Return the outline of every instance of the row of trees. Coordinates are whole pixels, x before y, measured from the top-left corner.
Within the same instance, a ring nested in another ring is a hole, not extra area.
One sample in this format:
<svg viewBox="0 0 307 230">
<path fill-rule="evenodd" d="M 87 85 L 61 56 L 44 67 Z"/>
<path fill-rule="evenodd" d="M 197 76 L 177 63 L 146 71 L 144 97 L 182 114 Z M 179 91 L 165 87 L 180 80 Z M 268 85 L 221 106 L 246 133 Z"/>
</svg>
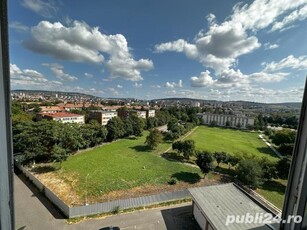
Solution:
<svg viewBox="0 0 307 230">
<path fill-rule="evenodd" d="M 271 139 L 272 143 L 276 145 L 278 147 L 278 151 L 283 154 L 286 155 L 291 156 L 293 151 L 296 134 L 296 131 L 289 129 L 284 129 L 275 131 L 271 129 L 266 129 L 264 133 Z"/>
<path fill-rule="evenodd" d="M 142 136 L 143 130 L 145 126 L 145 120 L 136 116 L 131 116 L 123 120 L 119 117 L 115 117 L 108 121 L 107 125 L 106 126 L 107 132 L 108 130 L 106 141 L 111 141 L 115 140 L 119 138 L 127 137 L 131 135 L 140 136 Z"/>
<path fill-rule="evenodd" d="M 291 160 L 288 156 L 281 159 L 277 162 L 272 162 L 267 160 L 267 158 L 263 158 L 259 159 L 254 156 L 249 155 L 245 155 L 241 157 L 234 156 L 230 154 L 223 152 L 216 152 L 212 153 L 207 151 L 203 151 L 198 153 L 197 155 L 196 163 L 205 175 L 214 169 L 214 161 L 216 161 L 217 167 L 215 168 L 219 168 L 220 163 L 228 164 L 229 168 L 233 166 L 235 177 L 245 184 L 254 187 L 261 185 L 263 181 L 268 180 L 280 178 L 283 179 L 287 179 L 288 174 Z"/>
<path fill-rule="evenodd" d="M 265 130 L 265 129 L 268 125 L 275 126 L 282 126 L 286 128 L 288 128 L 297 129 L 298 123 L 298 119 L 295 115 L 291 114 L 283 113 L 279 113 L 275 114 L 271 114 L 270 116 L 264 116 L 261 114 L 258 115 L 255 120 L 255 129 L 258 130 Z"/>
<path fill-rule="evenodd" d="M 28 121 L 15 123 L 13 126 L 13 138 L 14 152 L 18 157 L 19 161 L 24 164 L 34 161 L 41 161 L 45 162 L 52 161 L 61 161 L 66 160 L 67 156 L 80 149 L 84 149 L 90 147 L 101 144 L 105 139 L 108 131 L 98 123 L 94 121 L 84 125 L 70 124 L 65 124 L 53 121 L 42 120 L 38 122 Z"/>
</svg>

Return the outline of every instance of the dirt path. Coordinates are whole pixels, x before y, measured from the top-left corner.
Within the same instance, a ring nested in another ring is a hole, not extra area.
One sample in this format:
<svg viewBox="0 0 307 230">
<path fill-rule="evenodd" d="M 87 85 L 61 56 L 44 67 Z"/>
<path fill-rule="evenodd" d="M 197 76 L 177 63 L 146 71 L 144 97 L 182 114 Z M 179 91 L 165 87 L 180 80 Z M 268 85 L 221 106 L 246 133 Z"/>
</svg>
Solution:
<svg viewBox="0 0 307 230">
<path fill-rule="evenodd" d="M 179 138 L 175 141 L 180 141 L 185 139 L 193 133 L 199 126 L 194 127 L 191 131 L 190 131 L 182 137 Z M 162 153 L 160 153 L 160 155 L 169 151 L 172 149 L 172 146 L 170 147 L 165 151 Z"/>
<path fill-rule="evenodd" d="M 271 144 L 267 142 L 265 138 L 264 139 L 263 135 L 260 134 L 259 136 L 262 141 L 264 141 L 267 146 L 280 158 L 283 158 L 283 155 L 276 150 Z"/>
</svg>

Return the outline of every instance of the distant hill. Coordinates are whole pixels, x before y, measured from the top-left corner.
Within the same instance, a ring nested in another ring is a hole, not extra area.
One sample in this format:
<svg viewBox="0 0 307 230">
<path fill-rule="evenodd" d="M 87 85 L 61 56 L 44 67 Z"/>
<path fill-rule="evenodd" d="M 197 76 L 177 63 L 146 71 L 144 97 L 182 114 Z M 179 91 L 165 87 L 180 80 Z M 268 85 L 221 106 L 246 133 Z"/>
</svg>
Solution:
<svg viewBox="0 0 307 230">
<path fill-rule="evenodd" d="M 94 95 L 87 94 L 76 92 L 71 92 L 55 91 L 38 90 L 20 90 L 16 89 L 18 90 L 13 90 L 10 92 L 15 93 L 20 93 L 35 94 L 50 95 L 54 95 L 56 94 L 61 95 L 74 96 L 79 95 L 77 96 L 92 97 L 96 97 L 97 99 L 97 96 L 92 96 Z"/>
</svg>

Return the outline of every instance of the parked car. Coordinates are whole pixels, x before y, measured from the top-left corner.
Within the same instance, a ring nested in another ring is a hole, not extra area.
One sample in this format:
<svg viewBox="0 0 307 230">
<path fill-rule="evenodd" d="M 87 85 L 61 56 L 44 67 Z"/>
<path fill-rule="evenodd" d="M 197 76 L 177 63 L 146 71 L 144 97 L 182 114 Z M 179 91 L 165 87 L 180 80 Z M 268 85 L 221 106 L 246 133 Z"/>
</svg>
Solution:
<svg viewBox="0 0 307 230">
<path fill-rule="evenodd" d="M 115 226 L 110 226 L 108 227 L 104 227 L 98 230 L 120 230 L 120 228 Z"/>
</svg>

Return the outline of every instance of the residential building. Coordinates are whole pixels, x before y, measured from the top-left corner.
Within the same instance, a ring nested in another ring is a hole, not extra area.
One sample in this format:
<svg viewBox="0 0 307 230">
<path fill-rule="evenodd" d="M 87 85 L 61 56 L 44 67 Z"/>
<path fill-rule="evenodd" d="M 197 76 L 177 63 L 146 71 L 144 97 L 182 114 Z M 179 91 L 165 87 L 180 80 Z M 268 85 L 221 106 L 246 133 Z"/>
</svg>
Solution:
<svg viewBox="0 0 307 230">
<path fill-rule="evenodd" d="M 40 106 L 41 112 L 42 113 L 52 113 L 65 112 L 65 108 L 64 108 L 60 106 Z"/>
<path fill-rule="evenodd" d="M 250 195 L 241 188 L 231 182 L 227 184 L 216 185 L 192 188 L 188 189 L 192 197 L 192 205 L 193 215 L 202 230 L 216 230 L 259 229 L 264 230 L 275 229 L 267 223 L 259 220 L 260 218 L 265 219 L 264 217 L 270 215 L 273 217 L 279 212 L 273 211 L 265 205 L 255 201 Z M 235 217 L 235 219 L 238 215 L 241 221 L 247 214 L 253 218 L 258 218 L 259 221 L 246 221 L 246 223 L 234 220 L 234 219 L 228 217 Z"/>
<path fill-rule="evenodd" d="M 139 110 L 134 110 L 130 111 L 132 113 L 130 114 L 135 114 L 139 117 L 145 119 L 146 119 L 147 115 L 147 111 Z"/>
<path fill-rule="evenodd" d="M 147 119 L 149 117 L 155 117 L 155 110 L 149 110 L 151 109 L 147 110 L 146 111 L 146 115 Z"/>
<path fill-rule="evenodd" d="M 110 119 L 114 118 L 112 117 L 117 117 L 118 114 L 117 113 L 115 110 L 94 110 L 89 112 L 89 119 L 92 119 L 97 121 L 102 125 L 106 125 Z"/>
<path fill-rule="evenodd" d="M 40 113 L 36 116 L 38 120 L 45 119 L 57 121 L 63 123 L 72 123 L 83 124 L 85 123 L 85 119 L 84 115 L 69 113 L 63 112 L 60 112 L 56 113 Z"/>
<path fill-rule="evenodd" d="M 220 126 L 227 126 L 235 128 L 240 128 L 245 129 L 249 127 L 250 126 L 254 126 L 254 122 L 255 122 L 254 118 L 249 117 L 245 116 L 230 115 L 220 114 L 212 114 L 204 113 L 202 114 L 198 114 L 201 119 L 202 119 L 202 123 L 205 124 L 210 125 L 214 123 L 215 125 Z"/>
<path fill-rule="evenodd" d="M 123 119 L 125 119 L 132 115 L 134 115 L 138 117 L 146 119 L 147 115 L 147 111 L 139 110 L 133 110 L 123 109 L 119 109 L 118 112 L 118 116 Z"/>
</svg>

